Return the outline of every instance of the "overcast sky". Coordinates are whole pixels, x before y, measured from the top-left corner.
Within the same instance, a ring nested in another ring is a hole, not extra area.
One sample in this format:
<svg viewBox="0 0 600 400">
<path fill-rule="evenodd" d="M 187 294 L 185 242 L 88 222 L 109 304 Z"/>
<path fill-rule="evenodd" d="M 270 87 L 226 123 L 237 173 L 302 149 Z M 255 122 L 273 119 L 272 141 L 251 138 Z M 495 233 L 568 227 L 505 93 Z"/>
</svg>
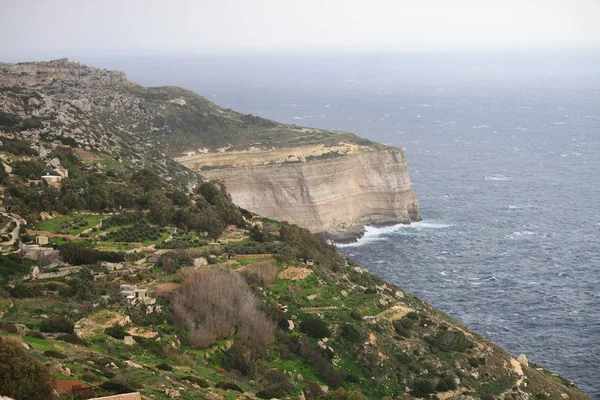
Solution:
<svg viewBox="0 0 600 400">
<path fill-rule="evenodd" d="M 496 50 L 542 48 L 600 48 L 600 0 L 196 0 L 0 0 L 0 60 L 88 55 L 179 53 L 258 51 L 433 51 Z"/>
</svg>

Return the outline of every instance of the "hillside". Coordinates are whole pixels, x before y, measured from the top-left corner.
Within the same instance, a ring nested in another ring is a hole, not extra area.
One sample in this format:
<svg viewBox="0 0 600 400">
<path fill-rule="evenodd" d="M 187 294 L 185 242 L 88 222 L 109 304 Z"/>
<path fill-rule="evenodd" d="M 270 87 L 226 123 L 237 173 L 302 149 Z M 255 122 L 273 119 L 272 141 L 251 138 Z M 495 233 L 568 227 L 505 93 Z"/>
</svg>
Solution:
<svg viewBox="0 0 600 400">
<path fill-rule="evenodd" d="M 348 133 L 300 127 L 279 123 L 252 115 L 247 115 L 223 108 L 192 92 L 178 87 L 146 88 L 128 81 L 124 73 L 94 68 L 63 59 L 42 63 L 0 64 L 1 83 L 3 87 L 3 106 L 0 124 L 9 130 L 25 128 L 31 133 L 51 136 L 87 140 L 89 146 L 104 152 L 111 152 L 115 143 L 102 138 L 107 132 L 123 137 L 133 137 L 141 139 L 141 150 L 144 145 L 172 157 L 181 156 L 184 152 L 197 150 L 214 151 L 220 148 L 237 149 L 284 147 L 317 143 L 331 145 L 344 142 L 377 147 L 382 146 Z"/>
<path fill-rule="evenodd" d="M 59 62 L 0 66 L 0 177 L 3 211 L 0 220 L 0 394 L 20 399 L 87 398 L 138 391 L 145 399 L 235 399 L 246 398 L 333 399 L 423 398 L 452 399 L 590 399 L 566 380 L 520 356 L 518 360 L 458 322 L 396 286 L 381 280 L 346 258 L 322 237 L 296 225 L 259 216 L 237 206 L 223 184 L 209 182 L 171 159 L 140 131 L 131 130 L 144 107 L 172 107 L 150 103 L 130 108 L 131 92 L 185 93 L 202 103 L 198 96 L 177 88 L 147 89 L 125 82 L 123 74 Z M 276 137 L 269 128 L 256 136 L 263 139 Z M 91 110 L 105 101 L 105 115 Z M 219 141 L 190 130 L 207 143 Z M 347 143 L 365 144 L 360 139 L 344 136 Z M 88 111 L 81 93 L 93 104 Z M 151 123 L 142 116 L 138 126 Z M 234 120 L 242 115 L 227 110 Z"/>
<path fill-rule="evenodd" d="M 348 133 L 287 125 L 221 108 L 195 93 L 176 87 L 146 88 L 129 82 L 123 73 L 93 68 L 64 59 L 42 63 L 0 64 L 0 126 L 8 133 L 15 132 L 46 147 L 57 143 L 76 148 L 79 153 L 94 151 L 100 168 L 105 171 L 116 166 L 128 165 L 135 169 L 148 168 L 165 177 L 169 169 L 175 182 L 181 186 L 191 179 L 188 170 L 175 165 L 170 157 L 191 169 L 224 181 L 237 204 L 249 210 L 274 219 L 281 218 L 336 239 L 352 239 L 361 234 L 365 223 L 385 224 L 406 223 L 420 220 L 418 203 L 412 191 L 403 151 L 377 144 Z M 363 177 L 348 180 L 348 193 L 330 185 L 331 170 L 366 171 Z M 283 192 L 273 178 L 279 173 L 294 184 Z"/>
</svg>

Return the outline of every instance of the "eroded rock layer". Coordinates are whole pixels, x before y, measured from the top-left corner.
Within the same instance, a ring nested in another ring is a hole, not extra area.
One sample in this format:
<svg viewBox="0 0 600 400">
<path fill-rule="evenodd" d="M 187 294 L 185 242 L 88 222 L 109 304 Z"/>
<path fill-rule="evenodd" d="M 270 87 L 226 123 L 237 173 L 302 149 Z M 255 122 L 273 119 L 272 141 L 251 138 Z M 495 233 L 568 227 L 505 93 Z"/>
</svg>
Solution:
<svg viewBox="0 0 600 400">
<path fill-rule="evenodd" d="M 365 224 L 383 224 L 406 223 L 420 220 L 418 201 L 412 191 L 403 150 L 395 148 L 389 148 L 382 150 L 369 150 L 345 156 L 307 162 L 290 162 L 274 164 L 221 168 L 201 171 L 208 179 L 219 179 L 224 181 L 236 204 L 260 215 L 297 224 L 315 232 L 323 232 L 333 239 L 344 240 L 360 235 Z"/>
</svg>

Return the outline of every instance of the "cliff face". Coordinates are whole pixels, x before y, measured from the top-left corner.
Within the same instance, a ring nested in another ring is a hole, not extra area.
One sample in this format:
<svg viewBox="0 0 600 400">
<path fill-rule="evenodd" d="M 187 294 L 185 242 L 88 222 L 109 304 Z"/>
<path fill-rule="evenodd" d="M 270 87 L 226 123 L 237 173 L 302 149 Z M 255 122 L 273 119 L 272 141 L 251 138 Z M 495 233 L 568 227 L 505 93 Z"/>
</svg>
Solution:
<svg viewBox="0 0 600 400">
<path fill-rule="evenodd" d="M 232 167 L 208 170 L 202 172 L 205 177 L 224 181 L 236 204 L 258 214 L 277 220 L 286 220 L 304 227 L 314 232 L 322 232 L 337 240 L 351 239 L 360 234 L 365 224 L 382 224 L 407 223 L 420 220 L 418 201 L 411 189 L 405 158 L 402 150 L 390 148 L 383 150 L 373 150 L 322 160 L 254 166 Z"/>
</svg>

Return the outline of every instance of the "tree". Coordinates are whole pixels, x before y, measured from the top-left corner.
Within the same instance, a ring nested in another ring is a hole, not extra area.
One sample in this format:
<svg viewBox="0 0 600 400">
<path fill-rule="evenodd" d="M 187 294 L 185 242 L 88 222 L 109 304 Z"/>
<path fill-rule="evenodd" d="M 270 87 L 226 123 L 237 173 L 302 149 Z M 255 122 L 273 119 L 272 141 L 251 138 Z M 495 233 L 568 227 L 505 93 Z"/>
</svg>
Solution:
<svg viewBox="0 0 600 400">
<path fill-rule="evenodd" d="M 55 377 L 52 371 L 39 361 L 31 356 L 23 346 L 19 339 L 8 337 L 0 337 L 0 393 L 16 400 L 40 400 L 55 399 L 54 388 Z"/>
<path fill-rule="evenodd" d="M 149 207 L 149 216 L 152 221 L 156 224 L 162 226 L 168 225 L 172 221 L 173 215 L 173 204 L 171 200 L 165 196 L 164 192 L 156 190 L 152 190 L 150 198 L 148 205 Z"/>
</svg>

